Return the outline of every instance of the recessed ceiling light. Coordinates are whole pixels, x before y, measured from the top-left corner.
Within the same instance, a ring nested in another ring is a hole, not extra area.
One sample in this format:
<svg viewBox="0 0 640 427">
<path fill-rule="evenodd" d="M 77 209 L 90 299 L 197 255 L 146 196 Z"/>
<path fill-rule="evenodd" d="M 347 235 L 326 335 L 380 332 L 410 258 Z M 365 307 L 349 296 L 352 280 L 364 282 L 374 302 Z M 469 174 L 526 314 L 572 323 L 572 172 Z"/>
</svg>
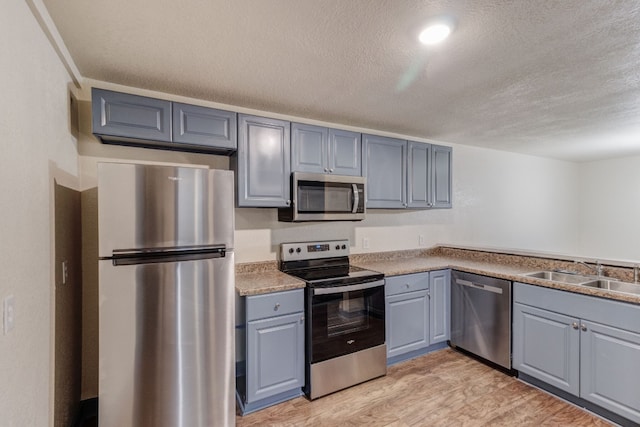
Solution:
<svg viewBox="0 0 640 427">
<path fill-rule="evenodd" d="M 426 45 L 432 45 L 437 44 L 443 41 L 450 35 L 451 31 L 451 27 L 447 25 L 442 23 L 437 23 L 439 24 L 434 24 L 427 27 L 420 33 L 419 38 L 420 42 Z"/>
</svg>

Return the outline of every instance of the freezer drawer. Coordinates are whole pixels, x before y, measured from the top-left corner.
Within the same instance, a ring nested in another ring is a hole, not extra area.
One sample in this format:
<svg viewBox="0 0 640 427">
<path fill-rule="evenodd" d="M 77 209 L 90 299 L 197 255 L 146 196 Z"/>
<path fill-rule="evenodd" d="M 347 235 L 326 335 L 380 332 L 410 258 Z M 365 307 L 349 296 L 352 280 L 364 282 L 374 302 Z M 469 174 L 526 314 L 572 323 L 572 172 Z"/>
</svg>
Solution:
<svg viewBox="0 0 640 427">
<path fill-rule="evenodd" d="M 130 427 L 145 426 L 168 427 L 202 427 L 216 425 L 225 426 L 234 424 L 235 354 L 233 330 L 234 314 L 234 255 L 230 251 L 225 257 L 190 261 L 114 266 L 111 260 L 100 260 L 99 317 L 99 421 L 100 427 Z"/>
</svg>

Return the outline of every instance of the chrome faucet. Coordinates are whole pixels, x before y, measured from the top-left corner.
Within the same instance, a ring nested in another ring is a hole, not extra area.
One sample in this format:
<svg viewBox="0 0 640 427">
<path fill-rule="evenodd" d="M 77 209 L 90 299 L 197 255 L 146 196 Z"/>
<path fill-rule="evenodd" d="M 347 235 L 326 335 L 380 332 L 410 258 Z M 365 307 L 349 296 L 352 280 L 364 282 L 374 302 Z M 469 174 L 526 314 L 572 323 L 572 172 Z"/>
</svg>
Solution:
<svg viewBox="0 0 640 427">
<path fill-rule="evenodd" d="M 580 261 L 574 261 L 574 263 L 583 265 L 595 271 L 596 275 L 600 277 L 604 275 L 604 268 L 598 259 L 594 262 L 596 263 L 595 267 L 584 262 Z"/>
</svg>

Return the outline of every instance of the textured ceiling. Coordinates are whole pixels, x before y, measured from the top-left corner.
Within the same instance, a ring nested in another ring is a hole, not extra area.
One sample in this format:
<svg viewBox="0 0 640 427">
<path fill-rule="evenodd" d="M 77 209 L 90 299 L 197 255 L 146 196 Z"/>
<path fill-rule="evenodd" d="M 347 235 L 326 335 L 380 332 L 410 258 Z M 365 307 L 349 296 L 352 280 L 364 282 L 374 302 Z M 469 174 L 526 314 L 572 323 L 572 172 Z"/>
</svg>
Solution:
<svg viewBox="0 0 640 427">
<path fill-rule="evenodd" d="M 113 0 L 101 2 L 82 0 L 43 0 L 83 77 L 256 109 L 450 142 L 580 161 L 640 154 L 640 1 L 586 0 L 433 0 Z M 451 38 L 435 49 L 418 44 L 417 35 L 426 20 L 445 15 L 457 23 Z"/>
</svg>

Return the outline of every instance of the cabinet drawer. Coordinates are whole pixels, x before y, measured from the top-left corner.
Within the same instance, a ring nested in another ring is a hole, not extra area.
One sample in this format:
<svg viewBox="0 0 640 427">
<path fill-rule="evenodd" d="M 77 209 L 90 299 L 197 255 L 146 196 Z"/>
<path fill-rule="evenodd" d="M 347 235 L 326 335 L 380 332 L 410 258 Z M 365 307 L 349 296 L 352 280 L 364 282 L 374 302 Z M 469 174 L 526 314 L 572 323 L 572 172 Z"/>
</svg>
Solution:
<svg viewBox="0 0 640 427">
<path fill-rule="evenodd" d="M 304 289 L 296 289 L 296 290 L 280 292 L 254 296 L 248 296 L 246 302 L 246 311 L 247 321 L 249 321 L 271 317 L 284 315 L 304 311 Z"/>
<path fill-rule="evenodd" d="M 385 278 L 385 286 L 386 296 L 394 295 L 421 290 L 429 290 L 429 273 L 418 273 L 416 274 L 410 274 L 406 275 L 389 277 Z"/>
</svg>

